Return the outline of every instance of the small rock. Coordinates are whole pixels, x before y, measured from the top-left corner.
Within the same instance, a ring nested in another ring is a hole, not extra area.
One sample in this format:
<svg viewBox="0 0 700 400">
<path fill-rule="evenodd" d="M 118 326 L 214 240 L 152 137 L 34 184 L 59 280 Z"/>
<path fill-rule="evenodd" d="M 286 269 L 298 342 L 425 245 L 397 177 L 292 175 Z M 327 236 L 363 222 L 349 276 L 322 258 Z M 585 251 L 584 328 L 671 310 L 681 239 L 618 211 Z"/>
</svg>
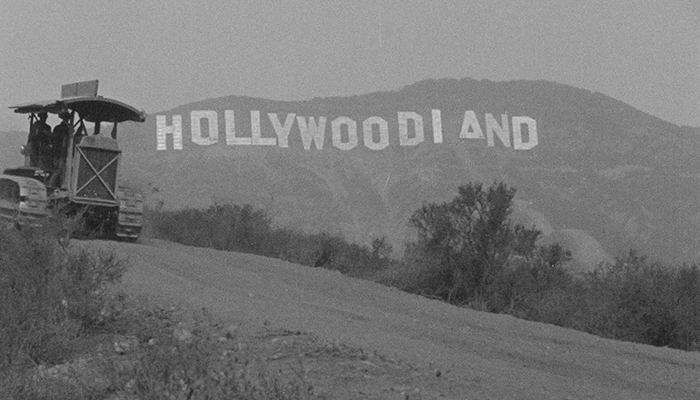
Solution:
<svg viewBox="0 0 700 400">
<path fill-rule="evenodd" d="M 188 342 L 192 340 L 194 336 L 192 333 L 189 329 L 181 328 L 177 328 L 173 330 L 173 335 L 175 339 L 180 341 L 187 342 Z"/>
<path fill-rule="evenodd" d="M 233 339 L 238 331 L 239 330 L 239 326 L 235 324 L 228 324 L 223 330 L 224 336 L 228 339 Z"/>
<path fill-rule="evenodd" d="M 136 380 L 134 379 L 132 379 L 126 383 L 124 389 L 125 390 L 129 392 L 133 392 L 136 386 Z"/>
<path fill-rule="evenodd" d="M 138 339 L 133 336 L 127 336 L 125 337 L 120 337 L 115 340 L 114 345 L 114 349 L 116 353 L 120 354 L 124 354 L 129 353 L 135 350 L 138 346 Z"/>
</svg>

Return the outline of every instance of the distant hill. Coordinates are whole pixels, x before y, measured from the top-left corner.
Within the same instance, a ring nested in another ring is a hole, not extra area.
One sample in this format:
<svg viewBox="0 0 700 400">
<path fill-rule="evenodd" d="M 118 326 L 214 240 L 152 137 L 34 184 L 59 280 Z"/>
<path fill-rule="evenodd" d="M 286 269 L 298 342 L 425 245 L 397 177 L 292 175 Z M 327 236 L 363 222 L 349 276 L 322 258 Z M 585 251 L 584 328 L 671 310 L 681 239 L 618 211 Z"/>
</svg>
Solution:
<svg viewBox="0 0 700 400">
<path fill-rule="evenodd" d="M 202 101 L 151 114 L 141 126 L 125 124 L 120 132 L 125 178 L 147 194 L 151 207 L 161 203 L 167 208 L 202 207 L 218 202 L 250 203 L 267 209 L 279 225 L 310 231 L 328 231 L 365 244 L 373 237 L 386 235 L 396 247 L 412 237 L 406 221 L 424 201 L 448 201 L 455 195 L 457 186 L 472 181 L 504 181 L 517 189 L 516 219 L 539 227 L 552 241 L 558 238 L 577 250 L 582 269 L 633 248 L 649 256 L 671 262 L 695 261 L 700 258 L 700 158 L 700 129 L 674 125 L 602 94 L 546 81 L 497 82 L 468 79 L 425 80 L 398 90 L 348 97 L 319 98 L 294 102 L 231 96 Z M 175 150 L 171 134 L 165 136 L 166 151 L 157 151 L 157 116 L 166 131 L 174 127 L 173 116 L 181 117 L 183 150 Z M 401 145 L 401 111 L 407 124 L 404 145 L 415 141 L 415 116 L 422 120 L 424 140 L 415 146 Z M 533 126 L 521 123 L 520 141 L 515 137 L 513 117 L 528 117 L 536 122 L 537 144 L 533 145 Z M 312 123 L 320 125 L 322 116 L 326 119 L 322 149 L 311 137 Z M 260 142 L 272 145 L 226 145 L 234 141 L 250 143 L 259 117 Z M 192 116 L 199 134 L 201 145 L 192 142 Z M 285 132 L 285 122 L 289 128 L 287 148 L 275 132 Z M 356 146 L 350 150 L 338 149 L 353 147 L 352 124 L 357 131 Z M 460 138 L 460 133 L 475 138 L 481 129 L 484 139 Z M 215 120 L 218 142 L 209 130 Z M 372 134 L 365 139 L 364 124 L 369 124 Z M 462 131 L 473 116 L 477 125 Z M 435 110 L 439 110 L 441 127 L 435 124 Z M 334 142 L 332 125 L 335 120 L 338 136 Z M 229 119 L 234 115 L 236 140 Z M 518 151 L 515 146 L 532 148 Z"/>
</svg>

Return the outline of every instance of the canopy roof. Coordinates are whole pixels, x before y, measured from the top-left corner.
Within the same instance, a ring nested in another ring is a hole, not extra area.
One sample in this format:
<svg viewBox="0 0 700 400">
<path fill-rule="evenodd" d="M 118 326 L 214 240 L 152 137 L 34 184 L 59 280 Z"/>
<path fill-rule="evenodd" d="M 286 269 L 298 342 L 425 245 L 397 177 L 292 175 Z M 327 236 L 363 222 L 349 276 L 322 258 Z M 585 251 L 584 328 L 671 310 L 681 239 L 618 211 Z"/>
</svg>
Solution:
<svg viewBox="0 0 700 400">
<path fill-rule="evenodd" d="M 140 111 L 133 107 L 119 101 L 99 96 L 82 96 L 80 97 L 65 98 L 58 100 L 46 100 L 26 103 L 9 107 L 17 113 L 25 114 L 30 113 L 36 113 L 42 111 L 57 114 L 64 110 L 69 109 L 78 113 L 83 120 L 90 122 L 115 122 L 119 123 L 125 121 L 144 122 L 146 117 L 145 112 Z"/>
</svg>

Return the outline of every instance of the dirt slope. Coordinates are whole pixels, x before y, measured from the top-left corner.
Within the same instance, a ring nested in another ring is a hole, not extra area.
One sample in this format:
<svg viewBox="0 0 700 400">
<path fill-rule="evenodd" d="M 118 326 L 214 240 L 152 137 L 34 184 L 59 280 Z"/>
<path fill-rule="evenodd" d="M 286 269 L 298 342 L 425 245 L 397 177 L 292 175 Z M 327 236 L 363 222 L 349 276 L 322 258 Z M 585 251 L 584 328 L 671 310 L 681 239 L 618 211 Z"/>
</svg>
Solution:
<svg viewBox="0 0 700 400">
<path fill-rule="evenodd" d="M 132 267 L 124 277 L 123 287 L 132 294 L 146 296 L 156 301 L 175 301 L 191 307 L 206 307 L 215 315 L 253 329 L 266 325 L 279 328 L 309 332 L 329 340 L 335 340 L 412 363 L 427 370 L 441 370 L 443 379 L 454 384 L 447 398 L 542 399 L 700 399 L 700 354 L 602 339 L 572 330 L 459 308 L 399 291 L 370 282 L 352 279 L 331 271 L 305 267 L 265 257 L 187 247 L 163 241 L 145 240 L 143 244 L 89 242 L 88 246 L 114 249 L 119 256 L 128 258 Z"/>
</svg>

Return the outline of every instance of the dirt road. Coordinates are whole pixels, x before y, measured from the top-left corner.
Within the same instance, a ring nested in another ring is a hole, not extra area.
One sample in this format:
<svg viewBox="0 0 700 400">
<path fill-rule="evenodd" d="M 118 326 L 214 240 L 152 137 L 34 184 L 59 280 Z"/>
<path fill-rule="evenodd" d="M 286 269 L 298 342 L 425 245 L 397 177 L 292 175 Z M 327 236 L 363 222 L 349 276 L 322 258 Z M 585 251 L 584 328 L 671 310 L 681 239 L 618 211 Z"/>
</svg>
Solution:
<svg viewBox="0 0 700 400">
<path fill-rule="evenodd" d="M 602 339 L 586 334 L 553 326 L 459 308 L 370 282 L 349 278 L 332 271 L 311 268 L 258 256 L 187 247 L 163 241 L 146 239 L 142 244 L 103 242 L 89 242 L 89 246 L 114 249 L 118 256 L 128 258 L 131 267 L 124 277 L 123 286 L 129 293 L 145 296 L 156 301 L 175 301 L 190 307 L 206 307 L 215 315 L 252 331 L 264 326 L 309 332 L 322 338 L 340 342 L 414 364 L 423 371 L 436 372 L 446 392 L 426 391 L 422 398 L 490 399 L 700 399 L 700 354 Z"/>
</svg>

